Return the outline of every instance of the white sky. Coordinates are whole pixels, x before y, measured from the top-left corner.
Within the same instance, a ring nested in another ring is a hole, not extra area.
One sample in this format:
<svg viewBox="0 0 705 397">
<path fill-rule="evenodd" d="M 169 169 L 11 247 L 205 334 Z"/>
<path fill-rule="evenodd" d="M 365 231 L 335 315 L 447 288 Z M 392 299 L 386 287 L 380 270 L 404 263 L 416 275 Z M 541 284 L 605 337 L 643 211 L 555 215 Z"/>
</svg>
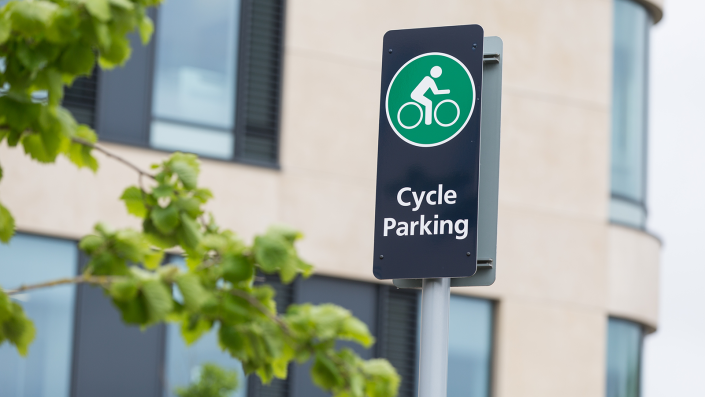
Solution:
<svg viewBox="0 0 705 397">
<path fill-rule="evenodd" d="M 649 229 L 662 238 L 664 243 L 661 259 L 660 325 L 658 332 L 646 338 L 643 372 L 643 397 L 705 396 L 705 241 L 705 128 L 705 0 L 666 0 L 664 19 L 652 29 L 651 56 L 650 123 Z"/>
</svg>

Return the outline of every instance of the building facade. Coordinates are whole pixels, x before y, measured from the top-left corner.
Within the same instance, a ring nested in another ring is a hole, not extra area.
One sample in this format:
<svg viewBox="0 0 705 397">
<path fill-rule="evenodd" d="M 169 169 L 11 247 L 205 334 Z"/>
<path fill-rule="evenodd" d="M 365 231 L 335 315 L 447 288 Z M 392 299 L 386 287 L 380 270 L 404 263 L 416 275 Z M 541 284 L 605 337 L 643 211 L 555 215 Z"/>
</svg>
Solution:
<svg viewBox="0 0 705 397">
<path fill-rule="evenodd" d="M 498 237 L 497 280 L 491 287 L 454 288 L 451 302 L 449 396 L 635 397 L 639 396 L 641 340 L 658 327 L 659 240 L 646 230 L 648 29 L 662 17 L 662 0 L 498 0 L 377 1 L 261 0 L 169 0 L 154 14 L 156 33 L 151 45 L 143 47 L 135 39 L 133 56 L 126 66 L 81 80 L 68 90 L 65 102 L 79 121 L 94 125 L 105 147 L 145 168 L 176 150 L 195 152 L 203 157 L 201 184 L 212 189 L 215 197 L 210 207 L 221 224 L 248 238 L 277 222 L 291 225 L 306 233 L 299 251 L 317 269 L 314 277 L 286 286 L 269 277 L 265 281 L 275 286 L 280 307 L 292 302 L 331 302 L 343 305 L 368 324 L 379 341 L 372 350 L 358 350 L 363 357 L 388 357 L 403 377 L 400 396 L 415 396 L 419 291 L 398 289 L 372 276 L 372 254 L 379 88 L 383 35 L 387 30 L 478 23 L 487 35 L 504 39 L 504 67 Z M 172 396 L 174 386 L 187 384 L 206 360 L 237 368 L 239 364 L 221 353 L 212 334 L 188 349 L 170 326 L 141 330 L 124 326 L 99 289 L 67 286 L 20 296 L 39 331 L 28 359 L 21 359 L 7 346 L 0 347 L 0 395 L 13 397 Z M 117 199 L 125 187 L 137 182 L 134 172 L 104 157 L 97 175 L 62 161 L 48 167 L 33 162 L 19 151 L 2 146 L 0 156 L 5 171 L 0 196 L 16 217 L 19 233 L 8 246 L 0 246 L 0 282 L 5 287 L 75 274 L 84 260 L 75 244 L 99 219 L 117 227 L 138 226 Z M 312 386 L 305 366 L 294 368 L 289 379 L 264 386 L 250 377 L 237 396 L 306 397 L 324 395 Z"/>
</svg>

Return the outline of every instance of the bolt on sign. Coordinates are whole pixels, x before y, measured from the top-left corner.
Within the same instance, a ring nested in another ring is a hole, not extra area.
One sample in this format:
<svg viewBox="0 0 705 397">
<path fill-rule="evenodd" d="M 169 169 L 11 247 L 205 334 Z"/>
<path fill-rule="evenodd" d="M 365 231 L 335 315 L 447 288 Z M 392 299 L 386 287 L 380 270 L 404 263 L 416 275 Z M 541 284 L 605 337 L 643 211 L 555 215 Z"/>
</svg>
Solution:
<svg viewBox="0 0 705 397">
<path fill-rule="evenodd" d="M 483 29 L 478 25 L 389 31 L 384 37 L 378 151 L 373 274 L 380 279 L 466 277 L 474 275 L 477 269 L 477 252 L 478 188 L 480 148 L 480 106 L 483 64 Z"/>
</svg>

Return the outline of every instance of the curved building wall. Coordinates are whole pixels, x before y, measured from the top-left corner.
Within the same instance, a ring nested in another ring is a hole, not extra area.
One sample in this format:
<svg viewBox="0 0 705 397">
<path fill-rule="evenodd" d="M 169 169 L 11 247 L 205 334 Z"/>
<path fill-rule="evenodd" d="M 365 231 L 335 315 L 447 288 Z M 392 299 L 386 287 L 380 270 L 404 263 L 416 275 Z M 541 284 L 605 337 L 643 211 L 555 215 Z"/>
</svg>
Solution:
<svg viewBox="0 0 705 397">
<path fill-rule="evenodd" d="M 389 29 L 480 23 L 488 36 L 501 36 L 505 45 L 497 282 L 492 287 L 456 289 L 455 293 L 496 299 L 496 318 L 493 395 L 497 397 L 534 396 L 604 396 L 606 336 L 609 315 L 626 318 L 655 329 L 658 325 L 657 308 L 659 241 L 644 232 L 613 225 L 608 223 L 613 2 L 609 0 L 397 1 L 363 0 L 340 2 L 320 0 L 290 0 L 287 5 L 282 107 L 280 170 L 204 159 L 202 184 L 213 189 L 215 199 L 210 206 L 221 224 L 248 237 L 279 221 L 305 231 L 300 253 L 324 275 L 375 282 L 371 269 L 382 35 Z M 90 232 L 95 221 L 104 220 L 115 226 L 137 226 L 136 219 L 128 217 L 118 199 L 124 187 L 137 182 L 135 173 L 104 157 L 98 174 L 76 169 L 61 159 L 55 167 L 30 162 L 20 151 L 0 148 L 5 173 L 0 189 L 3 202 L 15 214 L 19 231 L 74 238 Z M 165 157 L 166 153 L 114 144 L 104 146 L 144 167 Z M 661 1 L 649 2 L 655 20 L 660 19 Z"/>
</svg>

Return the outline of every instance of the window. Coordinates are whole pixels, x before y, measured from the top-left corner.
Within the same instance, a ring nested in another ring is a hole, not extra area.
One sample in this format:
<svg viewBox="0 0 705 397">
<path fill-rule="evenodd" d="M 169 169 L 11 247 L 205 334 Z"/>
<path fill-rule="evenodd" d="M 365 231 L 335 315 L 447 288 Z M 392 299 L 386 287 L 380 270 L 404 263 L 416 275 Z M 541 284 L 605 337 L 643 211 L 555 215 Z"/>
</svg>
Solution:
<svg viewBox="0 0 705 397">
<path fill-rule="evenodd" d="M 378 356 L 388 359 L 395 368 L 401 377 L 398 397 L 417 397 L 418 351 L 418 327 L 419 291 L 414 289 L 400 289 L 390 286 L 380 286 L 379 297 L 379 327 L 377 335 L 377 344 Z"/>
<path fill-rule="evenodd" d="M 614 0 L 614 46 L 612 124 L 611 183 L 610 219 L 614 222 L 644 229 L 646 218 L 646 168 L 648 55 L 649 33 L 652 20 L 647 10 L 635 1 L 627 0 Z"/>
<path fill-rule="evenodd" d="M 235 98 L 236 60 L 240 2 L 236 0 L 171 0 L 160 7 L 157 31 L 158 38 L 154 71 L 150 144 L 154 147 L 169 150 L 193 151 L 212 157 L 227 159 L 233 158 L 234 148 Z"/>
<path fill-rule="evenodd" d="M 606 397 L 640 397 L 640 375 L 643 328 L 638 324 L 625 320 L 610 318 L 608 322 L 607 355 L 607 374 Z"/>
<path fill-rule="evenodd" d="M 135 36 L 132 41 L 133 53 L 125 67 L 100 73 L 97 102 L 96 128 L 100 138 L 104 140 L 170 151 L 184 151 L 215 159 L 240 161 L 268 166 L 277 165 L 281 67 L 284 12 L 284 0 L 172 0 L 161 5 L 154 15 L 156 30 L 152 43 L 145 49 Z"/>
<path fill-rule="evenodd" d="M 490 397 L 493 319 L 493 306 L 492 301 L 455 295 L 451 295 L 450 306 L 448 380 L 448 397 Z"/>
<path fill-rule="evenodd" d="M 200 374 L 201 366 L 206 363 L 213 363 L 229 370 L 234 370 L 238 372 L 238 389 L 230 397 L 245 397 L 247 389 L 247 379 L 244 374 L 240 362 L 221 349 L 218 342 L 217 327 L 215 327 L 192 345 L 187 346 L 182 338 L 179 324 L 168 324 L 166 334 L 165 380 L 164 391 L 164 397 L 176 397 L 175 388 L 184 387 L 193 381 L 197 381 Z M 172 256 L 169 262 L 185 267 L 185 263 L 182 257 Z M 174 292 L 175 299 L 180 302 L 183 298 L 177 288 Z"/>
<path fill-rule="evenodd" d="M 25 358 L 20 357 L 14 347 L 7 344 L 0 345 L 0 395 L 4 397 L 68 397 L 70 392 L 70 373 L 72 366 L 73 322 L 75 287 L 66 285 L 19 294 L 11 297 L 20 303 L 36 326 L 36 337 L 29 349 L 29 355 Z M 78 253 L 75 243 L 70 241 L 18 234 L 11 241 L 9 245 L 0 245 L 0 278 L 5 288 L 13 288 L 23 284 L 27 284 L 65 277 L 72 277 L 77 273 Z"/>
<path fill-rule="evenodd" d="M 494 322 L 494 313 L 493 302 L 489 300 L 456 295 L 450 295 L 450 306 L 447 397 L 491 397 L 491 384 Z M 419 325 L 418 341 L 420 339 L 420 324 L 421 314 L 419 309 L 418 317 Z M 408 396 L 417 396 L 415 391 Z M 418 353 L 415 361 L 418 366 Z M 421 293 L 418 297 L 420 306 Z"/>
</svg>

